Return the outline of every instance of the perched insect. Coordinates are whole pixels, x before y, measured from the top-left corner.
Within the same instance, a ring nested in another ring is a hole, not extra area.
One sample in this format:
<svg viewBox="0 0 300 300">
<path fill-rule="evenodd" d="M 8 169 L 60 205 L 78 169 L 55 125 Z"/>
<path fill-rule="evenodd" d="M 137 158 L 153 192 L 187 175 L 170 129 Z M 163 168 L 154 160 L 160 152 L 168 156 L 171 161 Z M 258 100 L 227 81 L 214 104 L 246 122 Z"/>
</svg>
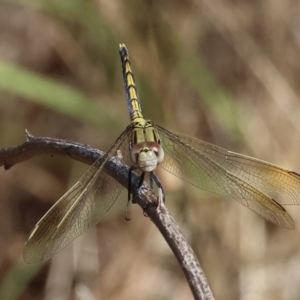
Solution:
<svg viewBox="0 0 300 300">
<path fill-rule="evenodd" d="M 111 207 L 122 190 L 122 186 L 113 178 L 106 174 L 103 170 L 105 163 L 120 150 L 123 155 L 127 153 L 131 160 L 130 175 L 133 170 L 138 169 L 142 172 L 139 186 L 143 183 L 145 173 L 150 173 L 150 180 L 155 182 L 161 190 L 164 198 L 162 185 L 154 172 L 158 165 L 175 175 L 202 189 L 233 198 L 274 224 L 291 229 L 294 228 L 294 221 L 280 204 L 300 204 L 300 175 L 263 161 L 229 151 L 219 147 L 185 135 L 171 132 L 143 117 L 126 46 L 122 43 L 119 50 L 121 58 L 126 97 L 130 115 L 131 123 L 121 134 L 103 159 L 99 159 L 68 192 L 61 197 L 34 227 L 25 246 L 24 253 L 24 260 L 29 263 L 46 260 L 65 247 L 73 240 L 89 228 L 95 225 Z M 130 197 L 130 181 L 129 179 L 129 199 Z"/>
</svg>

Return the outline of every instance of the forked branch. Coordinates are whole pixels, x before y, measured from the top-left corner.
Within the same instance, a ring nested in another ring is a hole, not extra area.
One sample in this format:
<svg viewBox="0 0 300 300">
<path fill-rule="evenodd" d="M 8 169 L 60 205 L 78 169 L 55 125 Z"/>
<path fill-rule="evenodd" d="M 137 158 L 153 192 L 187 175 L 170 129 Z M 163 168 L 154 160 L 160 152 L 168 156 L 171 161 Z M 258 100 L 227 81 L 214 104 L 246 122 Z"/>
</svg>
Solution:
<svg viewBox="0 0 300 300">
<path fill-rule="evenodd" d="M 156 201 L 159 199 L 145 183 L 140 190 L 133 189 L 133 202 L 139 204 L 145 212 L 157 227 L 171 248 L 184 272 L 195 299 L 207 300 L 214 299 L 206 278 L 204 273 L 193 251 L 178 226 L 162 201 Z M 6 148 L 0 150 L 0 166 L 4 166 L 5 170 L 17 164 L 37 155 L 57 155 L 69 157 L 78 161 L 91 165 L 106 153 L 83 144 L 64 140 L 45 137 L 35 137 L 31 135 L 26 130 L 26 142 L 18 146 Z M 104 167 L 104 171 L 106 172 L 126 188 L 128 185 L 128 167 L 122 163 L 120 159 L 113 156 Z M 132 173 L 132 187 L 137 186 L 139 181 L 138 175 Z"/>
</svg>

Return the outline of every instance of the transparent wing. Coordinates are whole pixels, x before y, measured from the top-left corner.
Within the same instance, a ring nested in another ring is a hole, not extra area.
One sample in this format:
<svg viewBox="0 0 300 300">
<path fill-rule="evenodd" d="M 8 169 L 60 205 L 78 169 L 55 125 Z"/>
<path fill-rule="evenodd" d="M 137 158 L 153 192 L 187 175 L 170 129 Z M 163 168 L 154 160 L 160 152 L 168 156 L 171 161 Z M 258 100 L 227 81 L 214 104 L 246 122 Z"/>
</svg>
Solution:
<svg viewBox="0 0 300 300">
<path fill-rule="evenodd" d="M 97 160 L 71 189 L 59 199 L 34 227 L 26 244 L 24 250 L 24 260 L 28 263 L 47 260 L 57 252 L 65 248 L 68 244 L 85 231 L 96 224 L 110 208 L 113 204 L 122 190 L 122 186 L 113 178 L 108 175 L 103 171 L 103 167 L 109 158 L 115 154 L 118 149 L 126 151 L 127 146 L 124 142 L 128 133 L 131 129 L 128 127 L 119 138 L 103 160 Z"/>
<path fill-rule="evenodd" d="M 283 207 L 275 201 L 284 204 L 299 204 L 300 200 L 300 177 L 297 173 L 291 172 L 271 164 L 250 157 L 235 153 L 197 139 L 178 133 L 174 134 L 161 127 L 156 125 L 162 139 L 162 145 L 167 156 L 160 166 L 171 173 L 202 189 L 223 195 L 230 196 L 268 220 L 277 225 L 292 229 L 294 225 L 293 221 Z"/>
</svg>

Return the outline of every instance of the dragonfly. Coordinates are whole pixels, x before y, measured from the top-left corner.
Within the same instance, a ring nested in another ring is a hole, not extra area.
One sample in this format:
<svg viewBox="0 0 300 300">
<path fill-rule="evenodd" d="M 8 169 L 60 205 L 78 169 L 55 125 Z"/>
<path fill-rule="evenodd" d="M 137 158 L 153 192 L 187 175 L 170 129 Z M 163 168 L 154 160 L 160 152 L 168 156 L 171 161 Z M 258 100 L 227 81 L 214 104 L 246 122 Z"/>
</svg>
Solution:
<svg viewBox="0 0 300 300">
<path fill-rule="evenodd" d="M 92 226 L 96 225 L 115 202 L 123 188 L 114 178 L 105 173 L 104 166 L 119 151 L 130 162 L 129 175 L 135 170 L 141 171 L 139 187 L 143 184 L 145 174 L 150 174 L 150 183 L 154 181 L 160 189 L 164 188 L 155 172 L 158 166 L 201 189 L 233 198 L 262 217 L 276 225 L 291 229 L 295 226 L 293 220 L 282 205 L 287 204 L 300 204 L 300 174 L 264 161 L 230 151 L 198 139 L 179 133 L 174 133 L 143 117 L 137 89 L 132 71 L 127 48 L 123 43 L 119 47 L 126 98 L 131 122 L 118 138 L 103 158 L 99 158 L 84 174 L 75 185 L 58 200 L 34 227 L 25 245 L 23 257 L 27 263 L 45 261 L 61 250 Z M 129 179 L 129 198 L 131 184 Z"/>
</svg>

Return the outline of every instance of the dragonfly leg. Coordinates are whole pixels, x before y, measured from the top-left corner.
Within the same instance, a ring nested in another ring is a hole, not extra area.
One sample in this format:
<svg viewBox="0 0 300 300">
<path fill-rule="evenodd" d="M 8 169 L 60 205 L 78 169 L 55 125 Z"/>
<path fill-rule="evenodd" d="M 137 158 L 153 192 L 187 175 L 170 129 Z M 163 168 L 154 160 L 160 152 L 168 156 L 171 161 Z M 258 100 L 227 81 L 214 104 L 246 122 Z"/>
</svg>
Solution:
<svg viewBox="0 0 300 300">
<path fill-rule="evenodd" d="M 128 178 L 128 199 L 127 197 L 128 202 L 130 202 L 131 196 L 131 175 L 133 171 L 137 169 L 137 167 L 133 166 L 132 165 L 129 169 Z M 140 180 L 139 182 L 139 187 L 140 185 Z"/>
<path fill-rule="evenodd" d="M 138 168 L 134 166 L 132 166 L 129 168 L 128 181 L 128 202 L 130 202 L 131 198 L 131 189 L 132 185 L 131 181 L 132 177 L 132 172 L 136 169 Z"/>
<path fill-rule="evenodd" d="M 141 188 L 142 185 L 144 181 L 145 176 L 145 172 L 142 172 L 142 173 L 139 180 L 138 187 L 137 187 L 138 189 Z M 145 217 L 149 217 L 148 216 L 145 211 L 145 210 L 147 206 L 147 203 L 143 208 L 143 214 Z M 151 186 L 151 181 L 150 184 Z"/>
<path fill-rule="evenodd" d="M 138 184 L 138 188 L 137 186 L 138 190 L 142 185 L 144 181 L 145 173 L 146 172 L 142 172 L 141 176 L 140 177 L 139 183 Z"/>
<path fill-rule="evenodd" d="M 131 220 L 131 218 L 129 216 L 129 206 L 131 199 L 131 186 L 132 186 L 131 182 L 132 176 L 132 172 L 136 169 L 138 169 L 134 166 L 132 166 L 129 168 L 128 181 L 128 196 L 126 208 L 125 215 L 126 213 L 126 220 Z"/>
<path fill-rule="evenodd" d="M 153 188 L 153 180 L 154 180 L 158 188 L 158 196 L 157 200 L 158 204 L 157 209 L 159 209 L 164 205 L 165 201 L 165 195 L 163 187 L 157 175 L 153 172 L 151 172 L 150 175 L 150 186 L 152 190 Z M 143 212 L 144 216 L 148 217 L 147 213 L 145 211 L 147 207 L 147 203 L 143 209 Z"/>
<path fill-rule="evenodd" d="M 153 189 L 153 176 L 150 175 L 150 188 Z"/>
<path fill-rule="evenodd" d="M 150 181 L 151 179 L 154 180 L 159 190 L 160 188 L 162 196 L 162 197 L 164 204 L 165 202 L 165 194 L 164 189 L 157 175 L 153 172 L 150 175 Z"/>
</svg>

